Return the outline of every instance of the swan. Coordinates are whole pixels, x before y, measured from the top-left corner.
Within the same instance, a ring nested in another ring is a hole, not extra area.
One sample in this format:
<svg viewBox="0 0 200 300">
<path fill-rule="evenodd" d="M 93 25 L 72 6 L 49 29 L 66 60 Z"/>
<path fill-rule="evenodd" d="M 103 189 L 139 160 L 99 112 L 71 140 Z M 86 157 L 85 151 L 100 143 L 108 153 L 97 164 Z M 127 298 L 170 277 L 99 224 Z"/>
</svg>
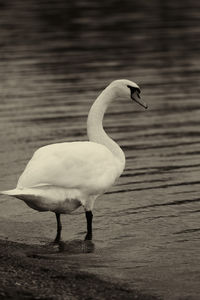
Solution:
<svg viewBox="0 0 200 300">
<path fill-rule="evenodd" d="M 95 200 L 109 189 L 123 172 L 125 165 L 125 156 L 122 150 L 117 143 L 108 136 L 104 130 L 102 123 L 105 111 L 110 103 L 114 100 L 121 99 L 132 99 L 147 110 L 147 104 L 140 99 L 140 87 L 135 83 L 126 79 L 120 79 L 112 82 L 104 89 L 93 104 L 89 112 L 87 122 L 87 133 L 89 141 L 83 141 L 56 143 L 44 146 L 36 150 L 19 179 L 16 188 L 11 190 L 1 192 L 1 194 L 12 196 L 22 200 L 30 207 L 38 211 L 50 211 L 55 213 L 57 222 L 57 233 L 54 242 L 58 243 L 61 239 L 61 233 L 62 227 L 60 214 L 68 214 L 77 209 L 78 207 L 83 206 L 85 213 L 87 224 L 87 232 L 84 240 L 92 240 L 92 220 L 93 216 L 92 212 Z"/>
</svg>

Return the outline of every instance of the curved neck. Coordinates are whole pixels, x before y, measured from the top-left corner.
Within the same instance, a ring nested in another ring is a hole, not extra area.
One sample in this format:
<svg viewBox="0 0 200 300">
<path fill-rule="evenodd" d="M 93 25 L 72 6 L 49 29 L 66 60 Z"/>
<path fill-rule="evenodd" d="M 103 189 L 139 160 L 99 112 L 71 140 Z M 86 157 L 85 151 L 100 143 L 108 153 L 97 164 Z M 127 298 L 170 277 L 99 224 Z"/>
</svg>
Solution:
<svg viewBox="0 0 200 300">
<path fill-rule="evenodd" d="M 87 132 L 89 140 L 106 146 L 113 154 L 115 156 L 122 166 L 122 168 L 124 168 L 125 162 L 125 157 L 123 152 L 116 142 L 113 141 L 106 133 L 103 128 L 103 118 L 108 106 L 112 101 L 116 97 L 114 89 L 107 87 L 99 96 L 94 103 L 91 108 L 88 115 L 87 124 Z"/>
</svg>

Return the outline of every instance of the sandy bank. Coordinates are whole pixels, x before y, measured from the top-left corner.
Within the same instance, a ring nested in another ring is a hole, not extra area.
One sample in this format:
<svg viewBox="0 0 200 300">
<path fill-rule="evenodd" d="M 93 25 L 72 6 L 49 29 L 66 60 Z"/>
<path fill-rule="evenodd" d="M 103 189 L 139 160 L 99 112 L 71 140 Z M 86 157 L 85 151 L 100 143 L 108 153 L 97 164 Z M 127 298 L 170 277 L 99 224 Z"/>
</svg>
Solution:
<svg viewBox="0 0 200 300">
<path fill-rule="evenodd" d="M 67 299 L 71 300 L 78 299 L 122 299 L 124 300 L 129 299 L 152 300 L 157 298 L 131 290 L 124 286 L 117 283 L 113 283 L 101 279 L 94 275 L 80 271 L 69 266 L 70 267 L 63 266 L 63 259 L 56 259 L 55 257 L 38 255 L 36 254 L 46 250 L 39 246 L 35 246 L 1 240 L 0 241 L 0 299 Z"/>
</svg>

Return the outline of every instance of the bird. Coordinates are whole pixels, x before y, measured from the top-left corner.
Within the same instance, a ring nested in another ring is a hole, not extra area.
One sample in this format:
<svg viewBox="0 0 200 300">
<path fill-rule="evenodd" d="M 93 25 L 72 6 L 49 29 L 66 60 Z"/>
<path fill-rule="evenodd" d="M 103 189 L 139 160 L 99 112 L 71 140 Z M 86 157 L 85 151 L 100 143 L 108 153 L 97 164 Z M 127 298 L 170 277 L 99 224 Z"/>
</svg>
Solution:
<svg viewBox="0 0 200 300">
<path fill-rule="evenodd" d="M 61 240 L 62 223 L 61 222 L 61 214 L 69 214 L 82 205 L 85 213 L 87 228 L 87 232 L 85 236 L 85 240 L 92 240 L 92 231 L 93 209 L 95 200 L 109 189 L 121 175 L 125 167 L 125 155 L 121 148 L 105 131 L 103 127 L 103 118 L 109 104 L 114 101 L 130 99 L 147 109 L 147 104 L 141 99 L 140 95 L 141 91 L 139 86 L 133 81 L 126 79 L 119 79 L 111 82 L 99 95 L 92 105 L 89 111 L 87 121 L 87 129 L 88 141 L 63 142 L 46 145 L 36 150 L 18 180 L 16 188 L 11 190 L 3 191 L 0 194 L 12 196 L 24 201 L 29 207 L 40 212 L 45 211 L 50 211 L 56 214 L 57 226 L 57 232 L 54 242 L 58 244 Z"/>
</svg>

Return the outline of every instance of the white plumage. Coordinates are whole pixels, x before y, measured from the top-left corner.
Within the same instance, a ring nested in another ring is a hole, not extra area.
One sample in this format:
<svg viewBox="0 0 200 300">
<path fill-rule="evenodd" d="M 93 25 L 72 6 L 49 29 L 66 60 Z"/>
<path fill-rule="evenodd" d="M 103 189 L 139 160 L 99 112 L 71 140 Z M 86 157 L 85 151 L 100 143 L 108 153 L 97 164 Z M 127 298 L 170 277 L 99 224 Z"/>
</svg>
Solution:
<svg viewBox="0 0 200 300">
<path fill-rule="evenodd" d="M 88 116 L 87 127 L 89 141 L 82 142 L 62 143 L 58 143 L 41 147 L 35 152 L 18 181 L 16 189 L 2 192 L 0 193 L 16 197 L 24 201 L 28 206 L 39 211 L 51 211 L 56 213 L 57 221 L 57 231 L 56 242 L 60 240 L 61 229 L 60 216 L 61 213 L 69 213 L 76 209 L 82 205 L 86 211 L 87 225 L 87 232 L 86 239 L 92 239 L 92 211 L 95 199 L 110 188 L 123 171 L 125 164 L 125 156 L 121 149 L 105 132 L 102 125 L 103 116 L 110 102 L 118 98 L 131 98 L 146 108 L 146 104 L 140 100 L 140 89 L 135 83 L 128 80 L 116 80 L 109 85 L 100 95 L 96 100 L 91 108 Z"/>
</svg>

